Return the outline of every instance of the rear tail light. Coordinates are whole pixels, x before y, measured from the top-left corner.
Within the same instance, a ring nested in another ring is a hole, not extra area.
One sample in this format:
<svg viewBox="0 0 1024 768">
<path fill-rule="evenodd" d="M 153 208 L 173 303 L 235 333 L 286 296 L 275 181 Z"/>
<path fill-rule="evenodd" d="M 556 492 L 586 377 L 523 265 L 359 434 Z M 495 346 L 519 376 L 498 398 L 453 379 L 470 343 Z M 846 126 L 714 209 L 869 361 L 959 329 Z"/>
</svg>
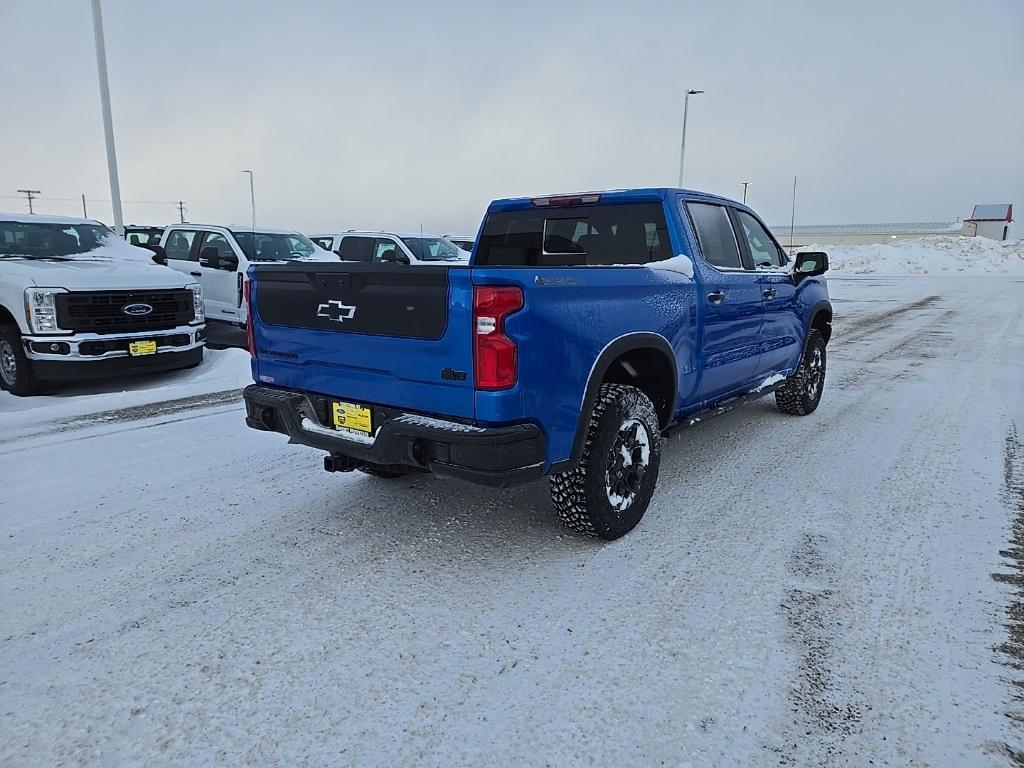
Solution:
<svg viewBox="0 0 1024 768">
<path fill-rule="evenodd" d="M 504 322 L 506 317 L 520 310 L 524 306 L 522 289 L 512 286 L 475 286 L 474 291 L 474 372 L 476 389 L 498 390 L 513 387 L 517 380 L 517 344 L 504 333 Z"/>
<path fill-rule="evenodd" d="M 251 280 L 245 279 L 243 285 L 244 298 L 247 308 L 246 324 L 247 332 L 247 342 L 248 350 L 252 358 L 257 358 L 254 336 L 254 313 L 251 298 Z"/>
</svg>

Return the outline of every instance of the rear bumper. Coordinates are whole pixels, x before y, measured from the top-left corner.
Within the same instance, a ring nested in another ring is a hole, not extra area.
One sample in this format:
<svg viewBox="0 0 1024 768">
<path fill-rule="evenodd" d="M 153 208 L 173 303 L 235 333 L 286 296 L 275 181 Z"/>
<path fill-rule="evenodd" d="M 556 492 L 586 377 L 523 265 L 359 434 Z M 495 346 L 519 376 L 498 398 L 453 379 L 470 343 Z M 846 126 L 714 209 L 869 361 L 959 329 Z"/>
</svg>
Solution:
<svg viewBox="0 0 1024 768">
<path fill-rule="evenodd" d="M 375 435 L 357 439 L 325 426 L 328 399 L 313 394 L 251 384 L 244 392 L 247 425 L 253 429 L 278 432 L 289 436 L 289 441 L 327 451 L 333 457 L 352 459 L 350 469 L 362 462 L 387 465 L 405 465 L 492 486 L 506 486 L 528 482 L 544 476 L 546 445 L 542 431 L 533 423 L 498 427 L 483 427 L 371 406 L 377 426 Z"/>
</svg>

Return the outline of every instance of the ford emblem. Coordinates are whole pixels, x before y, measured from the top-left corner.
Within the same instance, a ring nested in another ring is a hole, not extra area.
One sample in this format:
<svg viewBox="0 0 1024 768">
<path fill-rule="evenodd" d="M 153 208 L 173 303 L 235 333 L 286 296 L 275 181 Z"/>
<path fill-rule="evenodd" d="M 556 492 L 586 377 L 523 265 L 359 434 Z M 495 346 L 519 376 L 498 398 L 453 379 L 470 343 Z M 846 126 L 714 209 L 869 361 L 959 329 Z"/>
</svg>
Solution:
<svg viewBox="0 0 1024 768">
<path fill-rule="evenodd" d="M 134 304 L 125 305 L 122 309 L 123 313 L 129 316 L 144 316 L 149 314 L 153 311 L 153 307 L 151 305 L 143 303 L 132 303 Z"/>
</svg>

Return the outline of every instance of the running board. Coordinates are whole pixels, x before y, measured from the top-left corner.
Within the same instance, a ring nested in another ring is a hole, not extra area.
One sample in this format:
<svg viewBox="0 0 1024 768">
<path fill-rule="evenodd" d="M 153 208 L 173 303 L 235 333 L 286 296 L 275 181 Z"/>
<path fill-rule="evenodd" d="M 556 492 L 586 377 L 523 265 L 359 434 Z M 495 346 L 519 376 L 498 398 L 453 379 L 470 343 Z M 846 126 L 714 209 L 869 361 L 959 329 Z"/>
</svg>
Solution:
<svg viewBox="0 0 1024 768">
<path fill-rule="evenodd" d="M 732 398 L 709 408 L 686 415 L 663 430 L 662 434 L 667 437 L 674 433 L 686 428 L 694 426 L 748 404 L 776 391 L 785 385 L 789 379 L 785 379 L 772 385 Z"/>
</svg>

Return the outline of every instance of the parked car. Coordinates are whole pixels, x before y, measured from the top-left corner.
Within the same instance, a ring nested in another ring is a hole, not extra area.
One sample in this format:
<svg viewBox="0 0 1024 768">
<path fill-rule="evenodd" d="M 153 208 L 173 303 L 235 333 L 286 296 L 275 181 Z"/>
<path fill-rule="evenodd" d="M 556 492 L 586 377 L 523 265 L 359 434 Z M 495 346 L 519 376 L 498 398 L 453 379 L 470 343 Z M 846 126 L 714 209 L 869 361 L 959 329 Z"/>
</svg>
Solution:
<svg viewBox="0 0 1024 768">
<path fill-rule="evenodd" d="M 381 263 L 388 262 L 408 264 L 468 262 L 470 255 L 440 236 L 432 234 L 361 231 L 348 231 L 339 233 L 315 235 L 311 239 L 322 247 L 337 254 L 344 261 L 356 261 Z"/>
<path fill-rule="evenodd" d="M 467 252 L 471 252 L 474 245 L 474 236 L 464 235 L 446 234 L 444 237 L 459 248 Z"/>
<path fill-rule="evenodd" d="M 133 245 L 141 246 L 154 245 L 159 244 L 165 228 L 157 226 L 137 225 L 132 224 L 124 227 L 125 232 L 124 237 L 126 241 Z"/>
<path fill-rule="evenodd" d="M 246 326 L 247 310 L 243 289 L 244 277 L 249 266 L 254 263 L 305 260 L 322 260 L 337 261 L 337 257 L 316 245 L 301 233 L 282 229 L 242 227 L 183 223 L 167 226 L 161 240 L 161 256 L 165 255 L 167 265 L 198 280 L 202 287 L 206 303 L 207 321 Z"/>
<path fill-rule="evenodd" d="M 492 201 L 469 270 L 439 265 L 406 270 L 387 264 L 305 264 L 292 267 L 256 266 L 250 288 L 254 311 L 249 335 L 255 384 L 245 390 L 248 426 L 287 434 L 291 441 L 326 451 L 325 468 L 392 478 L 421 469 L 496 486 L 527 482 L 549 474 L 553 506 L 569 529 L 611 540 L 635 527 L 652 499 L 659 470 L 662 434 L 773 391 L 782 412 L 806 416 L 816 410 L 822 394 L 832 313 L 826 282 L 827 256 L 820 252 L 797 254 L 794 265 L 753 210 L 730 199 L 689 191 L 659 188 Z"/>
<path fill-rule="evenodd" d="M 205 335 L 203 293 L 197 281 L 153 263 L 152 252 L 131 246 L 100 222 L 85 219 L 0 213 L 0 387 L 16 395 L 32 395 L 49 383 L 146 372 L 164 371 L 197 365 L 202 361 Z"/>
</svg>

